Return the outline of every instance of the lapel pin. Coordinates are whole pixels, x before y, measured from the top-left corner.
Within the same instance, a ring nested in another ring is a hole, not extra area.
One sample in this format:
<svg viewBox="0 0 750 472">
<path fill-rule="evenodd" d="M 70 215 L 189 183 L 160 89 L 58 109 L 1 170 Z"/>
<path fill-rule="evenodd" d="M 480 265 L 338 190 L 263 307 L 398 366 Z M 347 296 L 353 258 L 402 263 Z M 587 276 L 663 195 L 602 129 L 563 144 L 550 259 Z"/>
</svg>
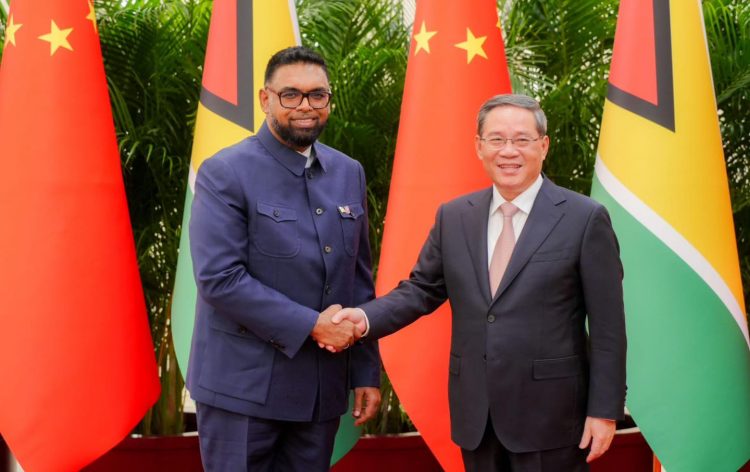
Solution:
<svg viewBox="0 0 750 472">
<path fill-rule="evenodd" d="M 346 206 L 338 206 L 338 210 L 341 215 L 351 215 L 351 211 L 348 205 Z"/>
</svg>

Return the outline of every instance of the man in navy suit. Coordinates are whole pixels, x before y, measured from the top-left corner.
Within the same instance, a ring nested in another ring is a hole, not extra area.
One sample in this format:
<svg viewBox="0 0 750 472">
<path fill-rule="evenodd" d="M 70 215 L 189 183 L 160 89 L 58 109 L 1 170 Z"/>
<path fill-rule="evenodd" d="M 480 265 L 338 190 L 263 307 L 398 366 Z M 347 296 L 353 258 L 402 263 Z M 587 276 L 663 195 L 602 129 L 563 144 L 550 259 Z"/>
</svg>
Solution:
<svg viewBox="0 0 750 472">
<path fill-rule="evenodd" d="M 449 402 L 453 440 L 460 446 L 467 471 L 585 471 L 588 463 L 607 451 L 624 408 L 626 343 L 622 287 L 622 269 L 617 241 L 606 209 L 593 200 L 555 185 L 540 173 L 549 148 L 546 117 L 536 101 L 523 95 L 499 95 L 488 100 L 480 110 L 475 144 L 477 154 L 494 186 L 443 204 L 409 279 L 385 296 L 333 316 L 332 321 L 351 320 L 372 339 L 384 336 L 404 327 L 449 300 L 452 308 L 452 330 L 449 366 Z"/>
<path fill-rule="evenodd" d="M 350 323 L 335 325 L 327 321 L 342 305 L 362 304 L 373 297 L 367 222 L 365 175 L 360 163 L 316 140 L 329 117 L 331 92 L 325 62 L 318 54 L 300 46 L 280 51 L 270 59 L 259 98 L 267 119 L 256 135 L 223 150 L 203 163 L 198 173 L 190 225 L 190 241 L 198 293 L 196 320 L 186 384 L 196 403 L 201 452 L 206 471 L 327 471 L 340 416 L 347 410 L 350 387 L 355 391 L 354 415 L 359 425 L 374 415 L 379 405 L 380 360 L 376 341 L 357 343 L 339 355 L 319 348 L 318 342 L 344 350 L 354 343 L 354 326 Z"/>
</svg>

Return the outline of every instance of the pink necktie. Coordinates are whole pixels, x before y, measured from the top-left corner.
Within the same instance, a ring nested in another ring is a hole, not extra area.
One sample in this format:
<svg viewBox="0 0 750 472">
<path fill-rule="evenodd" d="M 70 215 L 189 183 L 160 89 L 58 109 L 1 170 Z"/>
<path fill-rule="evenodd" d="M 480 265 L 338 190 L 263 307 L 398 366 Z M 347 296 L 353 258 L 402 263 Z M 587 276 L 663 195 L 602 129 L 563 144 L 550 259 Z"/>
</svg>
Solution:
<svg viewBox="0 0 750 472">
<path fill-rule="evenodd" d="M 489 269 L 489 279 L 492 296 L 494 297 L 512 254 L 515 243 L 515 238 L 512 221 L 512 217 L 519 209 L 511 203 L 507 202 L 501 204 L 500 209 L 503 215 L 503 225 L 502 230 L 496 242 L 492 256 Z"/>
</svg>

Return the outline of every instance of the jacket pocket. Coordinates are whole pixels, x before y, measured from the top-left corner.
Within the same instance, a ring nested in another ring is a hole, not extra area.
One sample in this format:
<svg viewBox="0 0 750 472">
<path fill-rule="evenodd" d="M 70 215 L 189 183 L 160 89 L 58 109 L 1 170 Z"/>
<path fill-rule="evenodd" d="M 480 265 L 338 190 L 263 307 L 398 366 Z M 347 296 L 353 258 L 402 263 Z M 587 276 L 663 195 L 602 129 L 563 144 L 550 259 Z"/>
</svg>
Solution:
<svg viewBox="0 0 750 472">
<path fill-rule="evenodd" d="M 360 219 L 364 214 L 364 209 L 362 205 L 358 203 L 338 206 L 337 210 L 340 216 L 340 219 L 345 250 L 351 256 L 355 256 L 361 232 L 361 223 Z"/>
<path fill-rule="evenodd" d="M 529 260 L 531 262 L 537 262 L 552 261 L 568 259 L 572 258 L 572 250 L 560 249 L 556 250 L 540 251 L 533 254 Z"/>
<path fill-rule="evenodd" d="M 217 314 L 209 319 L 209 341 L 206 348 L 204 361 L 199 382 L 202 387 L 218 393 L 243 400 L 261 404 L 266 402 L 271 379 L 275 350 L 269 343 L 265 342 L 242 326 Z"/>
<path fill-rule="evenodd" d="M 293 257 L 300 251 L 300 241 L 298 231 L 297 213 L 295 209 L 258 201 L 253 234 L 253 242 L 259 252 L 265 255 L 275 257 Z"/>
<path fill-rule="evenodd" d="M 579 355 L 575 355 L 560 358 L 542 359 L 533 360 L 533 379 L 538 380 L 560 378 L 582 375 L 584 370 L 583 365 L 583 361 Z"/>
</svg>

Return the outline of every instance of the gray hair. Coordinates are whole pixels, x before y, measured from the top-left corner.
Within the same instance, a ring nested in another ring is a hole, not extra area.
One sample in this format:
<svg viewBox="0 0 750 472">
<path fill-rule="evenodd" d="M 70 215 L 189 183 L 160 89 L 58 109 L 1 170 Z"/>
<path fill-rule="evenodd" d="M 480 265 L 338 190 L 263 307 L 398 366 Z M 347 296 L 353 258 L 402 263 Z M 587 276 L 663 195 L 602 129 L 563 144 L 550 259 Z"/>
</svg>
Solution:
<svg viewBox="0 0 750 472">
<path fill-rule="evenodd" d="M 497 107 L 510 106 L 525 109 L 531 111 L 534 115 L 537 130 L 541 136 L 546 135 L 547 129 L 547 121 L 546 116 L 539 103 L 534 99 L 528 96 L 519 94 L 501 94 L 488 99 L 482 106 L 479 111 L 477 118 L 477 133 L 481 135 L 486 117 L 489 112 Z"/>
</svg>

